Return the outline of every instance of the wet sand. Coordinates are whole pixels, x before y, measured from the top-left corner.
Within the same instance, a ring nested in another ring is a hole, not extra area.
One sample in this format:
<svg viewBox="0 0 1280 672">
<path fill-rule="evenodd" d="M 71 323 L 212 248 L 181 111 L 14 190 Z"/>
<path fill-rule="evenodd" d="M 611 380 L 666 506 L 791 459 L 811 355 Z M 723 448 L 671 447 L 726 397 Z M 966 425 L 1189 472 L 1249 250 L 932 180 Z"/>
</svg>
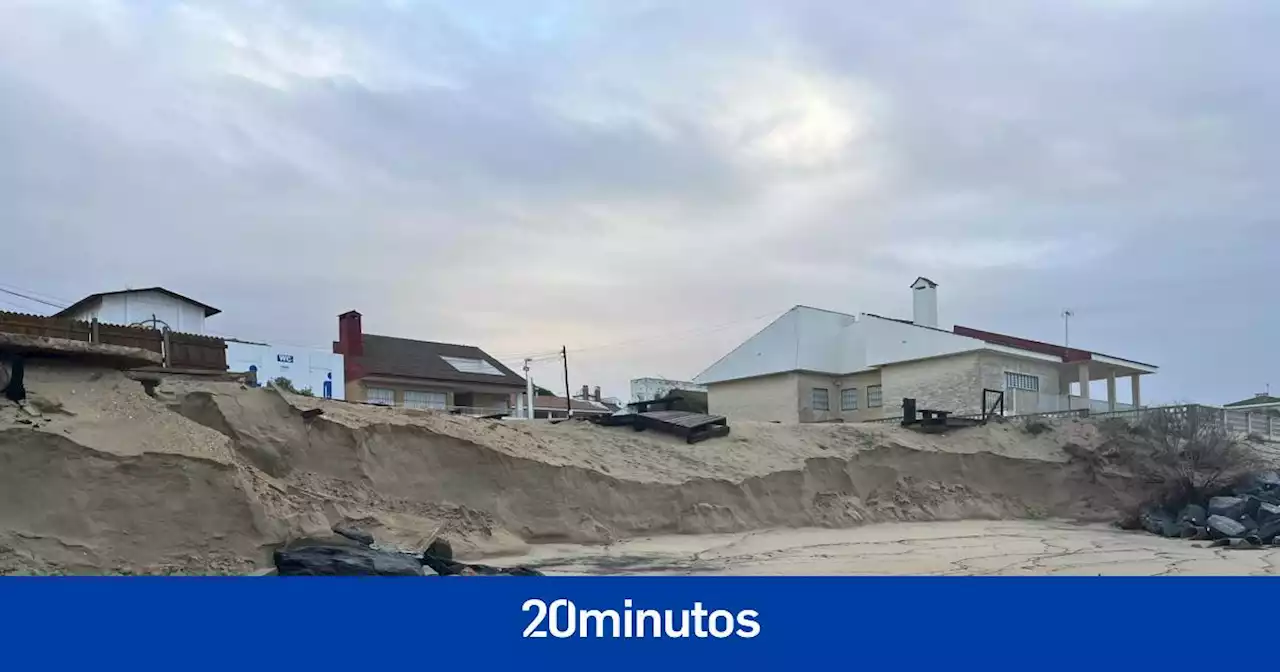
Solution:
<svg viewBox="0 0 1280 672">
<path fill-rule="evenodd" d="M 633 539 L 607 546 L 540 545 L 524 556 L 503 558 L 498 564 L 531 564 L 550 574 L 625 575 L 1210 575 L 1280 575 L 1280 546 L 1259 550 L 1233 550 L 1207 547 L 1207 543 L 1160 538 L 1142 532 L 1126 532 L 1102 525 L 1084 525 L 1061 521 L 965 521 L 961 522 L 893 523 L 838 530 L 824 529 L 771 530 L 737 534 L 666 536 Z"/>
</svg>

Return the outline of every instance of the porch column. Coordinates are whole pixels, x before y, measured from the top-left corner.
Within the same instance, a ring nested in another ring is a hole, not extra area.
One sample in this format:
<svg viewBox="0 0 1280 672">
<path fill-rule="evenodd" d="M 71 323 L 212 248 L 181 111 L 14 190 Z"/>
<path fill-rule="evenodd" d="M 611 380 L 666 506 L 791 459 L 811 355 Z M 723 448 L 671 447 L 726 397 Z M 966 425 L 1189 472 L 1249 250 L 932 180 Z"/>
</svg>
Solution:
<svg viewBox="0 0 1280 672">
<path fill-rule="evenodd" d="M 1140 385 L 1140 374 L 1135 373 L 1130 376 L 1132 403 L 1135 409 L 1140 408 L 1141 404 Z"/>
<path fill-rule="evenodd" d="M 1090 409 L 1090 377 L 1088 363 L 1081 363 L 1079 366 L 1079 379 L 1081 391 L 1080 395 L 1085 409 Z"/>
<path fill-rule="evenodd" d="M 1108 371 L 1107 386 L 1107 395 L 1108 407 L 1110 412 L 1115 412 L 1117 403 L 1116 398 L 1116 378 L 1114 368 Z"/>
</svg>

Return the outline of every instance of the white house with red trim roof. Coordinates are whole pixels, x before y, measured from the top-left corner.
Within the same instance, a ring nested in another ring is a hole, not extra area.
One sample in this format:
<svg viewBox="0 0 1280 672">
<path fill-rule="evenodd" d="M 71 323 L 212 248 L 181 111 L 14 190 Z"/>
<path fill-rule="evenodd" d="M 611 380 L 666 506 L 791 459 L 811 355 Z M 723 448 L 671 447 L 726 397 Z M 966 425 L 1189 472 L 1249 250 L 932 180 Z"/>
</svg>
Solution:
<svg viewBox="0 0 1280 672">
<path fill-rule="evenodd" d="M 868 313 L 853 315 L 803 306 L 794 307 L 699 374 L 694 382 L 707 387 L 710 412 L 732 418 L 782 422 L 863 421 L 901 416 L 902 398 L 916 398 L 918 407 L 951 411 L 957 414 L 977 414 L 983 411 L 984 390 L 1004 391 L 1006 414 L 1024 414 L 1081 409 L 1100 411 L 1124 410 L 1141 404 L 1141 376 L 1157 373 L 1158 367 L 1135 360 L 960 326 L 947 330 L 938 327 L 937 284 L 922 276 L 912 284 L 914 320 L 898 320 Z M 1105 399 L 1091 399 L 1090 382 L 1107 381 Z M 1130 387 L 1130 404 L 1119 403 L 1116 387 L 1122 383 Z"/>
</svg>

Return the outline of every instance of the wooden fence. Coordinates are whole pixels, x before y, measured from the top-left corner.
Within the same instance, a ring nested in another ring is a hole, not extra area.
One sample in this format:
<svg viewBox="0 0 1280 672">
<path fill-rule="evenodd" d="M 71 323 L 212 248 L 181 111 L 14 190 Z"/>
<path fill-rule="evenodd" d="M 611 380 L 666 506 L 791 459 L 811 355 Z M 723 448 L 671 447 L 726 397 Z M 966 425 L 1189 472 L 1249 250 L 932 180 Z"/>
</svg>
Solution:
<svg viewBox="0 0 1280 672">
<path fill-rule="evenodd" d="M 140 327 L 119 325 L 65 318 L 40 316 L 0 311 L 0 332 L 138 348 L 161 354 L 165 359 L 165 365 L 172 368 L 201 369 L 227 371 L 225 339 L 213 337 Z"/>
</svg>

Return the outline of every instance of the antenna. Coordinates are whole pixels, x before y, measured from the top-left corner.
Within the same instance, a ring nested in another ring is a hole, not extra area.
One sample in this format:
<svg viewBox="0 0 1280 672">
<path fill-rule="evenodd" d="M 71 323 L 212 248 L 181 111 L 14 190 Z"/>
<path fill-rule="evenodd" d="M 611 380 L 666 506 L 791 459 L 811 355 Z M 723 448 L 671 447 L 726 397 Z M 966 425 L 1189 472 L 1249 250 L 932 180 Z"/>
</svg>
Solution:
<svg viewBox="0 0 1280 672">
<path fill-rule="evenodd" d="M 1067 309 L 1061 313 L 1064 323 L 1064 348 L 1069 348 L 1069 326 L 1070 318 L 1074 316 L 1074 311 Z"/>
</svg>

